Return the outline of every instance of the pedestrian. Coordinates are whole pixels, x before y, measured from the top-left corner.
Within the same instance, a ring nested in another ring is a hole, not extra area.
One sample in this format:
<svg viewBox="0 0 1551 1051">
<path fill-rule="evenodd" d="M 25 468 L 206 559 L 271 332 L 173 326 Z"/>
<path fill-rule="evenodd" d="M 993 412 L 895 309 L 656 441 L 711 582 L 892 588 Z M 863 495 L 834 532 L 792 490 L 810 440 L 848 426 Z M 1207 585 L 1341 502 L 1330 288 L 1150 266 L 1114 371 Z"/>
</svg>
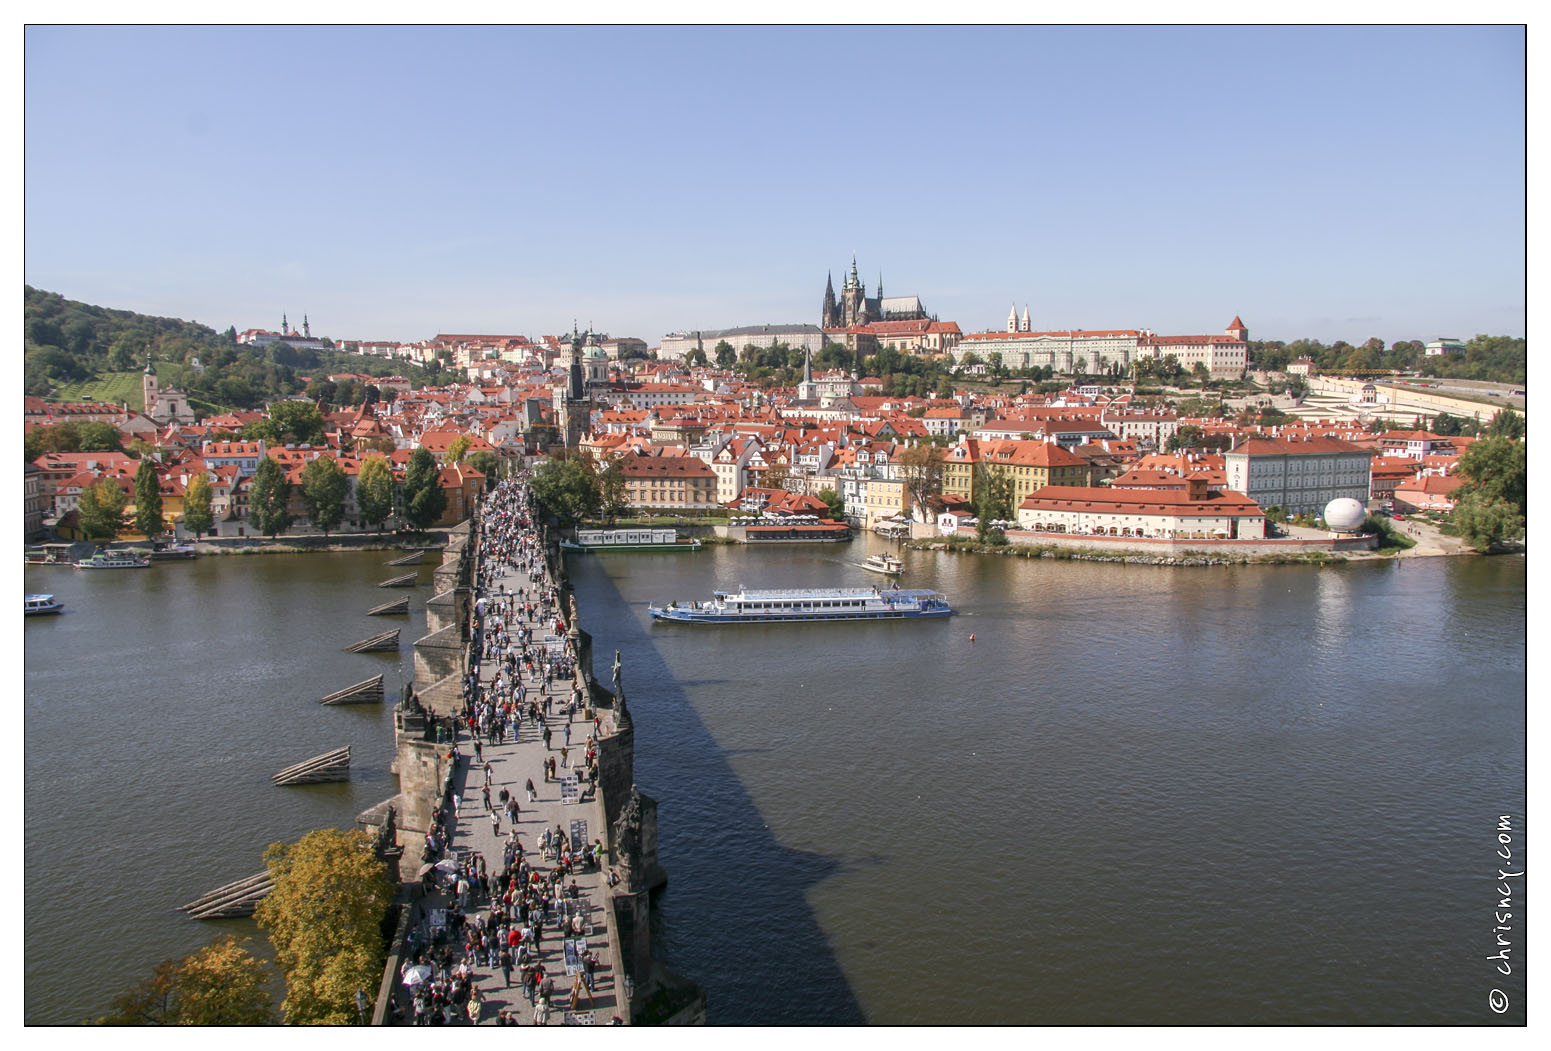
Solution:
<svg viewBox="0 0 1551 1051">
<path fill-rule="evenodd" d="M 551 743 L 552 731 L 547 725 L 546 726 L 543 732 L 543 737 L 546 750 L 551 749 Z M 547 711 L 548 703 L 546 699 L 546 715 Z"/>
<path fill-rule="evenodd" d="M 453 811 L 455 820 L 459 817 L 461 801 L 459 794 L 455 793 L 452 796 Z"/>
<path fill-rule="evenodd" d="M 560 768 L 568 768 L 568 755 L 569 749 L 563 746 L 560 750 Z"/>
<path fill-rule="evenodd" d="M 536 802 L 536 790 L 533 781 L 529 777 L 526 782 L 526 790 L 530 803 Z"/>
<path fill-rule="evenodd" d="M 493 810 L 489 813 L 492 827 L 493 835 L 500 836 L 499 813 Z"/>
<path fill-rule="evenodd" d="M 500 949 L 499 958 L 499 964 L 502 971 L 505 985 L 504 987 L 509 988 L 511 983 L 510 981 L 513 962 L 510 949 L 504 946 Z M 589 988 L 590 986 L 590 968 L 588 975 Z M 585 964 L 585 953 L 584 955 L 584 966 Z"/>
<path fill-rule="evenodd" d="M 570 745 L 571 729 L 571 725 L 569 719 L 565 727 L 565 744 Z"/>
</svg>

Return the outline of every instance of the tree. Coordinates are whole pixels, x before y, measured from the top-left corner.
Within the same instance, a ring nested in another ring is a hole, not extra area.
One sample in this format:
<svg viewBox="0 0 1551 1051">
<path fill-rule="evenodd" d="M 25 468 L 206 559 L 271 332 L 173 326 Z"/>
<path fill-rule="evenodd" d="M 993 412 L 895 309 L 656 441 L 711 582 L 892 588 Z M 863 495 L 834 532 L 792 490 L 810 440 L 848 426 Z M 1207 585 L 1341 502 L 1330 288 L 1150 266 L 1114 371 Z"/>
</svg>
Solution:
<svg viewBox="0 0 1551 1051">
<path fill-rule="evenodd" d="M 189 481 L 184 497 L 183 524 L 186 532 L 194 536 L 202 536 L 213 526 L 213 516 L 211 508 L 211 488 L 208 474 L 202 472 Z"/>
<path fill-rule="evenodd" d="M 472 444 L 472 440 L 467 434 L 460 434 L 450 442 L 446 454 L 446 462 L 451 463 L 460 463 Z"/>
<path fill-rule="evenodd" d="M 110 1003 L 111 1013 L 96 1020 L 96 1025 L 129 1026 L 153 1026 L 177 1024 L 176 991 L 179 962 L 168 959 L 157 965 L 151 975 L 127 992 L 115 997 Z"/>
<path fill-rule="evenodd" d="M 704 366 L 708 364 L 707 356 L 702 347 L 696 347 L 687 354 L 686 360 L 689 364 L 697 366 Z"/>
<path fill-rule="evenodd" d="M 385 864 L 371 853 L 369 838 L 360 830 L 321 829 L 308 834 L 292 846 L 275 842 L 265 851 L 264 861 L 274 882 L 273 889 L 256 908 L 255 919 L 269 936 L 286 981 L 285 1018 L 287 1024 L 352 1024 L 358 1017 L 353 997 L 357 989 L 376 989 L 386 957 L 381 925 L 395 894 Z"/>
<path fill-rule="evenodd" d="M 301 479 L 301 496 L 309 518 L 315 527 L 320 529 L 327 535 L 343 520 L 344 502 L 349 490 L 349 479 L 334 458 L 328 455 L 322 455 L 307 463 L 303 469 Z"/>
<path fill-rule="evenodd" d="M 263 533 L 273 538 L 288 529 L 292 521 L 288 506 L 291 493 L 291 486 L 281 466 L 273 459 L 264 457 L 250 483 L 249 500 L 249 515 L 255 526 Z"/>
<path fill-rule="evenodd" d="M 221 1025 L 269 1025 L 277 1021 L 269 989 L 269 977 L 262 962 L 253 956 L 234 935 L 227 935 L 185 958 L 177 973 L 177 1024 L 206 1026 Z"/>
<path fill-rule="evenodd" d="M 902 451 L 896 458 L 896 466 L 900 470 L 907 496 L 907 506 L 914 517 L 914 508 L 918 506 L 924 507 L 928 498 L 942 494 L 943 454 L 934 446 L 922 443 L 914 445 Z"/>
<path fill-rule="evenodd" d="M 75 425 L 78 437 L 78 450 L 83 452 L 96 451 L 123 451 L 121 435 L 111 424 L 98 421 L 89 421 Z"/>
<path fill-rule="evenodd" d="M 1010 521 L 1013 517 L 1012 501 L 1013 487 L 1011 477 L 1006 471 L 989 469 L 984 463 L 975 466 L 978 477 L 976 486 L 977 538 L 984 541 L 992 536 L 991 521 Z"/>
<path fill-rule="evenodd" d="M 1429 429 L 1434 434 L 1441 436 L 1456 436 L 1462 433 L 1462 421 L 1458 418 L 1452 416 L 1446 412 L 1440 412 L 1433 420 Z"/>
<path fill-rule="evenodd" d="M 135 507 L 134 520 L 137 531 L 150 539 L 162 533 L 165 528 L 162 512 L 162 500 L 160 490 L 160 480 L 150 457 L 143 457 L 134 477 Z"/>
<path fill-rule="evenodd" d="M 108 477 L 101 479 L 83 491 L 79 501 L 78 508 L 81 526 L 88 539 L 104 542 L 111 541 L 126 525 L 125 509 L 128 497 L 115 478 Z"/>
<path fill-rule="evenodd" d="M 1485 430 L 1485 436 L 1489 438 L 1503 438 L 1518 439 L 1523 437 L 1525 432 L 1525 424 L 1524 417 L 1511 409 L 1502 409 L 1495 414 L 1488 423 Z"/>
<path fill-rule="evenodd" d="M 817 498 L 823 501 L 827 506 L 827 517 L 837 521 L 845 519 L 844 499 L 834 488 L 824 488 L 817 494 Z"/>
<path fill-rule="evenodd" d="M 392 512 L 394 504 L 394 485 L 391 467 L 387 459 L 381 456 L 372 456 L 363 461 L 358 474 L 356 488 L 356 502 L 363 519 L 380 531 L 383 523 Z"/>
<path fill-rule="evenodd" d="M 720 340 L 715 346 L 715 361 L 720 366 L 729 367 L 735 364 L 737 360 L 737 354 L 735 348 L 725 340 Z"/>
<path fill-rule="evenodd" d="M 628 489 L 622 466 L 621 460 L 616 459 L 609 462 L 597 476 L 598 493 L 602 513 L 610 524 L 619 517 L 627 516 L 630 511 L 627 497 Z"/>
<path fill-rule="evenodd" d="M 262 439 L 273 444 L 296 443 L 318 444 L 324 440 L 324 421 L 316 405 L 308 402 L 287 400 L 277 402 L 270 406 L 268 419 L 256 421 L 244 428 L 243 436 L 250 439 Z"/>
<path fill-rule="evenodd" d="M 1453 526 L 1463 540 L 1478 551 L 1487 552 L 1499 549 L 1508 542 L 1522 537 L 1525 527 L 1525 519 L 1510 502 L 1478 492 L 1470 492 L 1457 500 L 1450 517 Z"/>
<path fill-rule="evenodd" d="M 496 484 L 500 473 L 501 463 L 499 456 L 493 451 L 489 449 L 482 449 L 475 452 L 468 457 L 468 464 L 485 476 L 487 489 L 493 488 Z"/>
<path fill-rule="evenodd" d="M 1494 550 L 1522 535 L 1525 527 L 1527 490 L 1527 456 L 1525 443 L 1505 437 L 1478 440 L 1459 458 L 1458 473 L 1466 479 L 1450 518 L 1452 524 L 1472 547 L 1482 551 Z"/>
<path fill-rule="evenodd" d="M 403 518 L 412 529 L 423 530 L 437 520 L 445 510 L 447 502 L 446 492 L 440 486 L 439 478 L 440 470 L 432 454 L 423 447 L 413 451 L 406 471 L 403 494 Z"/>
<path fill-rule="evenodd" d="M 601 506 L 601 498 L 597 477 L 583 457 L 551 458 L 538 468 L 534 475 L 531 487 L 532 494 L 546 510 L 563 524 L 572 524 L 585 518 L 597 515 Z"/>
</svg>

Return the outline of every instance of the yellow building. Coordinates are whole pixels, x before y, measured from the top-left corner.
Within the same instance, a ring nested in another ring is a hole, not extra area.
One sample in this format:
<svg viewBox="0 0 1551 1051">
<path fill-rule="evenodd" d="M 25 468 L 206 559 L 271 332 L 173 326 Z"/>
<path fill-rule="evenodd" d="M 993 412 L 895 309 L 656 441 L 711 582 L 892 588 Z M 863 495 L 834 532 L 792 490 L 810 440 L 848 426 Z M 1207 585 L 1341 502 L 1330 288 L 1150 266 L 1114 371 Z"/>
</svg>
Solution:
<svg viewBox="0 0 1551 1051">
<path fill-rule="evenodd" d="M 1050 485 L 1087 486 L 1091 484 L 1089 462 L 1055 443 L 1020 439 L 1000 440 L 981 440 L 965 438 L 944 452 L 942 490 L 945 495 L 957 495 L 972 503 L 976 501 L 977 466 L 983 465 L 988 474 L 1005 476 L 1011 484 L 1011 504 L 1015 508 L 1032 492 Z"/>
<path fill-rule="evenodd" d="M 863 529 L 872 529 L 879 521 L 907 514 L 905 484 L 903 479 L 867 479 L 865 483 Z"/>
</svg>

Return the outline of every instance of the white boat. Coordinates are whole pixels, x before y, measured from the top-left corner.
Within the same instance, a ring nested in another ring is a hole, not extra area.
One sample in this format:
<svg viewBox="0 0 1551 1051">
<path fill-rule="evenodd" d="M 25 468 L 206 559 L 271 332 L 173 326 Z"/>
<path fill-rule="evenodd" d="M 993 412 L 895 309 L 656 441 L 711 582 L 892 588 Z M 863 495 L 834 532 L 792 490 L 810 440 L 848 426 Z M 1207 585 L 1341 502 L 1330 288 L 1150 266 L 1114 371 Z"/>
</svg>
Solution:
<svg viewBox="0 0 1551 1051">
<path fill-rule="evenodd" d="M 698 551 L 702 545 L 697 538 L 679 538 L 674 528 L 635 528 L 631 529 L 578 529 L 575 541 L 562 540 L 559 545 L 566 550 L 582 552 L 626 551 Z"/>
<path fill-rule="evenodd" d="M 901 590 L 896 587 L 887 590 L 872 588 L 763 589 L 714 592 L 712 600 L 684 605 L 674 602 L 664 607 L 647 606 L 652 619 L 693 623 L 753 623 L 840 620 L 903 619 L 950 616 L 953 612 L 945 597 L 932 590 Z"/>
<path fill-rule="evenodd" d="M 26 594 L 25 599 L 25 616 L 53 614 L 59 613 L 64 609 L 63 604 L 59 602 L 50 594 Z"/>
<path fill-rule="evenodd" d="M 899 558 L 885 553 L 881 553 L 870 556 L 861 564 L 864 569 L 886 575 L 900 575 L 903 570 L 903 563 Z"/>
<path fill-rule="evenodd" d="M 99 551 L 88 559 L 76 562 L 75 569 L 112 569 L 145 568 L 151 564 L 148 559 L 139 558 L 127 551 L 115 551 L 109 552 Z"/>
</svg>

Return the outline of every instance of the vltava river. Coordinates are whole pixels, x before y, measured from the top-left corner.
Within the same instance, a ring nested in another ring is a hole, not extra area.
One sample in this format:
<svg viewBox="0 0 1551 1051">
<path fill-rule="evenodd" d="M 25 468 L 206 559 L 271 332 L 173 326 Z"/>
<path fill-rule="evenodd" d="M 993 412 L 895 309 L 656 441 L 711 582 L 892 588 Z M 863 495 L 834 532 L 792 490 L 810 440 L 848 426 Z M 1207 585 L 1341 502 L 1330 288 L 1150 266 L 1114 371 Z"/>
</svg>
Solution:
<svg viewBox="0 0 1551 1051">
<path fill-rule="evenodd" d="M 945 590 L 961 613 L 948 621 L 704 628 L 648 624 L 646 602 L 706 598 L 714 587 L 878 584 L 855 564 L 884 543 L 867 537 L 847 546 L 571 557 L 584 628 L 594 633 L 601 668 L 622 648 L 641 788 L 658 799 L 668 888 L 657 900 L 658 958 L 709 987 L 713 1022 L 1522 1022 L 1523 982 L 1491 971 L 1498 814 L 1524 814 L 1525 560 L 1425 559 L 1334 568 L 1170 569 L 907 553 L 905 585 Z M 26 1021 L 71 1022 L 94 1014 L 155 964 L 247 923 L 197 924 L 174 909 L 199 893 L 258 870 L 264 844 L 338 824 L 394 792 L 388 708 L 323 708 L 316 697 L 383 670 L 395 695 L 424 622 L 422 586 L 398 657 L 343 654 L 340 647 L 403 620 L 363 617 L 363 610 L 402 592 L 375 590 L 391 553 L 221 558 L 115 574 L 29 568 L 26 588 L 60 595 L 71 612 L 26 625 Z M 282 766 L 348 742 L 354 749 L 350 784 L 277 789 L 268 777 Z M 1495 987 L 1510 1000 L 1502 1017 L 1486 1006 Z"/>
</svg>

